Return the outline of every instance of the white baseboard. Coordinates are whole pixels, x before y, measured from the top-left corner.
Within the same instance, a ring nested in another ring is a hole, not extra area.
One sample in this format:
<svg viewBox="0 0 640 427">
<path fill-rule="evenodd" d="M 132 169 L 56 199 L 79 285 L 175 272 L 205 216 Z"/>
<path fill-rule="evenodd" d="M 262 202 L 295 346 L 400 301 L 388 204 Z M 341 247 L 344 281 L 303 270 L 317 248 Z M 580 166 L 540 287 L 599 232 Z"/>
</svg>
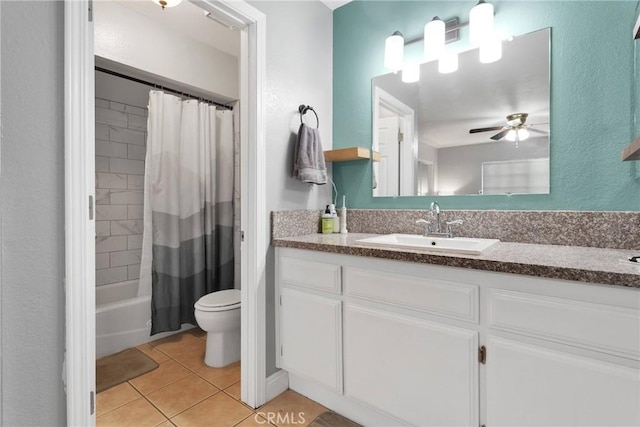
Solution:
<svg viewBox="0 0 640 427">
<path fill-rule="evenodd" d="M 287 390 L 289 387 L 289 376 L 287 371 L 284 370 L 280 370 L 268 377 L 266 381 L 266 398 L 265 403 L 268 402 Z"/>
</svg>

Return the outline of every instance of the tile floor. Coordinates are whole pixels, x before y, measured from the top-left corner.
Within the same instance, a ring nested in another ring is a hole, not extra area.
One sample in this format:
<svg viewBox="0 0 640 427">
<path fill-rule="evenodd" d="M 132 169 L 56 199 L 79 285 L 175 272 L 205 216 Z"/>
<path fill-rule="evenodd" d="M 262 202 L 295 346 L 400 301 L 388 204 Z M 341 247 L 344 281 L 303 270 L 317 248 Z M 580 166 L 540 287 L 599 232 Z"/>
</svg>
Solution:
<svg viewBox="0 0 640 427">
<path fill-rule="evenodd" d="M 97 394 L 97 426 L 137 426 L 164 426 L 248 427 L 253 426 L 304 427 L 328 409 L 290 390 L 255 411 L 240 401 L 240 366 L 239 362 L 224 368 L 211 368 L 204 364 L 205 340 L 206 334 L 197 328 L 136 347 L 160 364 L 155 370 Z"/>
</svg>

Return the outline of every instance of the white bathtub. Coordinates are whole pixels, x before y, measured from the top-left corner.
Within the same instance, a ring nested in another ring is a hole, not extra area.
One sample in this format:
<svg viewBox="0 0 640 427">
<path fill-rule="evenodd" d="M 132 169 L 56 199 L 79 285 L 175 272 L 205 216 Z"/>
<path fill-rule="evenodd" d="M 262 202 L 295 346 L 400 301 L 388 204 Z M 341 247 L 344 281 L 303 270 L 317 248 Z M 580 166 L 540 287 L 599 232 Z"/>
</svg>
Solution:
<svg viewBox="0 0 640 427">
<path fill-rule="evenodd" d="M 150 336 L 151 326 L 150 322 L 151 304 L 151 296 L 137 296 L 138 286 L 138 280 L 99 286 L 96 289 L 96 357 L 98 358 L 160 338 L 174 334 L 180 331 L 162 333 Z M 183 325 L 182 330 L 192 329 L 192 325 Z"/>
</svg>

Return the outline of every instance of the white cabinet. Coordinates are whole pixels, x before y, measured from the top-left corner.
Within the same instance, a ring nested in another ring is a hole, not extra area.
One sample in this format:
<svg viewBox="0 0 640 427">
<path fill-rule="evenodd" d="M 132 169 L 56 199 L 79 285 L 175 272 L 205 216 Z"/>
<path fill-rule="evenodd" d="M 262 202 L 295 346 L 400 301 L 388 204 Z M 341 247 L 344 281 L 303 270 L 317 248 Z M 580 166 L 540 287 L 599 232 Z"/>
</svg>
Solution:
<svg viewBox="0 0 640 427">
<path fill-rule="evenodd" d="M 337 391 L 342 391 L 342 339 L 341 302 L 337 299 L 313 294 L 295 289 L 283 288 L 281 292 L 281 353 L 280 362 L 281 368 L 315 381 L 327 387 Z"/>
<path fill-rule="evenodd" d="M 640 357 L 640 320 L 638 308 L 629 307 L 612 297 L 627 295 L 637 302 L 640 294 L 637 290 L 612 289 L 600 295 L 593 295 L 590 301 L 583 295 L 561 296 L 536 293 L 535 289 L 515 290 L 488 288 L 487 292 L 489 333 L 487 337 L 486 392 L 487 426 L 623 426 L 640 425 L 640 372 L 637 361 Z M 585 285 L 583 290 L 586 294 L 592 289 Z M 605 289 L 595 289 L 603 293 Z"/>
<path fill-rule="evenodd" d="M 635 369 L 546 347 L 542 345 L 533 345 L 510 339 L 489 336 L 487 346 L 490 362 L 486 364 L 487 376 L 486 384 L 487 396 L 487 426 L 627 426 L 638 425 L 640 421 L 640 384 L 638 380 L 639 371 Z"/>
<path fill-rule="evenodd" d="M 390 414 L 415 426 L 453 426 L 478 425 L 478 369 L 477 356 L 478 332 L 423 320 L 360 305 L 348 303 L 345 308 L 344 353 L 344 379 L 345 395 Z"/>
<path fill-rule="evenodd" d="M 364 425 L 461 426 L 621 426 L 640 425 L 640 290 L 464 269 L 290 249 L 277 250 L 277 293 L 282 302 L 278 313 L 278 340 L 284 350 L 278 365 L 290 373 L 290 387 Z M 479 360 L 480 347 L 486 357 L 486 364 Z"/>
</svg>

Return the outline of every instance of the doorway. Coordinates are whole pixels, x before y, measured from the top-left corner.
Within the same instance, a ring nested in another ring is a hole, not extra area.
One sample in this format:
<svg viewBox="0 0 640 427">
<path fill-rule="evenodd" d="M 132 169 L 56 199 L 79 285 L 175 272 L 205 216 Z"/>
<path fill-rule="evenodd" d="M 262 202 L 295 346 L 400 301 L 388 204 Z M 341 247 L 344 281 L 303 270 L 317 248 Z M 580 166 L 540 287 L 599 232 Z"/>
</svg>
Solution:
<svg viewBox="0 0 640 427">
<path fill-rule="evenodd" d="M 70 425 L 93 425 L 95 421 L 95 288 L 86 284 L 95 284 L 95 164 L 95 151 L 93 145 L 85 142 L 94 139 L 94 30 L 92 5 L 90 1 L 67 0 L 65 5 L 65 224 L 67 349 L 65 377 L 67 390 L 67 418 Z M 224 0 L 205 0 L 192 2 L 208 12 L 242 23 L 240 66 L 240 92 L 242 203 L 242 227 L 245 237 L 241 250 L 242 313 L 241 399 L 252 408 L 265 402 L 265 300 L 264 271 L 267 246 L 266 207 L 263 197 L 265 182 L 265 133 L 262 99 L 264 76 L 266 16 L 245 2 Z"/>
<path fill-rule="evenodd" d="M 381 157 L 380 161 L 373 164 L 374 184 L 373 196 L 411 196 L 416 194 L 417 184 L 416 173 L 418 168 L 417 153 L 417 141 L 414 136 L 415 120 L 415 110 L 382 89 L 376 86 L 374 90 L 372 138 L 373 142 L 373 150 L 379 152 Z"/>
</svg>

